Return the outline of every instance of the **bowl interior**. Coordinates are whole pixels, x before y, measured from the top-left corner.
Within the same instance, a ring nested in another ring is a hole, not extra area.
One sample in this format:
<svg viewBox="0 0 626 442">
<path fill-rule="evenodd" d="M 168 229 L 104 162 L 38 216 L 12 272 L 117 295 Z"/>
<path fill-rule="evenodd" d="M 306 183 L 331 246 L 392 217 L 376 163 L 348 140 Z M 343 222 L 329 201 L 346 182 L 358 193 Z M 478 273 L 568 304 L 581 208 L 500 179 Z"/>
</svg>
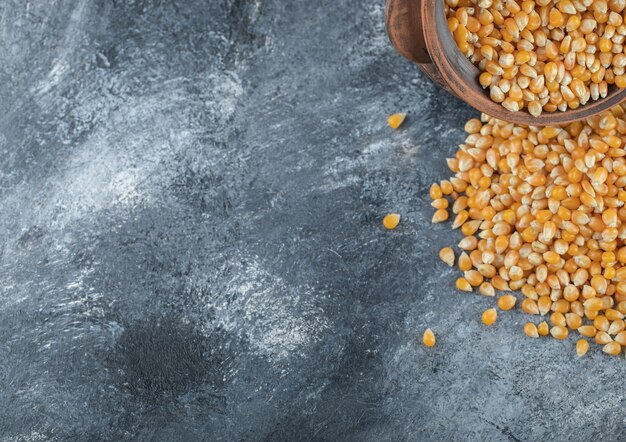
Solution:
<svg viewBox="0 0 626 442">
<path fill-rule="evenodd" d="M 466 57 L 459 50 L 447 25 L 444 0 L 423 0 L 422 8 L 425 24 L 425 29 L 430 31 L 425 32 L 426 44 L 433 60 L 441 74 L 448 82 L 457 95 L 480 111 L 501 119 L 527 125 L 553 125 L 564 124 L 588 117 L 613 107 L 626 99 L 626 89 L 619 89 L 613 84 L 609 88 L 607 97 L 595 101 L 591 101 L 577 109 L 564 111 L 544 112 L 538 117 L 534 117 L 525 109 L 515 112 L 509 111 L 499 104 L 492 101 L 488 93 L 488 89 L 483 89 L 478 80 L 480 73 L 479 69 Z"/>
</svg>

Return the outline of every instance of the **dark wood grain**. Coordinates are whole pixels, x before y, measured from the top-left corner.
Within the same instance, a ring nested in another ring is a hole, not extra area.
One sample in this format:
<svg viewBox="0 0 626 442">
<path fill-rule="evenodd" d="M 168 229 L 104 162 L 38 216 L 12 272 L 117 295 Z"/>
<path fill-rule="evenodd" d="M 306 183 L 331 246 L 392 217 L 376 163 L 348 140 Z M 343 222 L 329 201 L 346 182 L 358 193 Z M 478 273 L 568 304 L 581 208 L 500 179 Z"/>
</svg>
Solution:
<svg viewBox="0 0 626 442">
<path fill-rule="evenodd" d="M 416 63 L 419 69 L 440 86 L 463 100 L 480 111 L 500 119 L 526 125 L 560 125 L 586 118 L 604 111 L 626 100 L 626 90 L 611 86 L 607 98 L 592 101 L 577 109 L 560 112 L 545 113 L 535 118 L 526 111 L 512 112 L 491 100 L 487 92 L 478 82 L 479 71 L 458 49 L 447 27 L 444 0 L 387 0 L 386 15 L 386 24 L 390 40 L 395 49 L 406 58 Z"/>
<path fill-rule="evenodd" d="M 432 62 L 427 51 L 422 27 L 421 8 L 421 1 L 401 0 L 388 0 L 386 6 L 385 17 L 388 34 L 392 44 L 401 55 L 410 60 L 420 64 Z"/>
</svg>

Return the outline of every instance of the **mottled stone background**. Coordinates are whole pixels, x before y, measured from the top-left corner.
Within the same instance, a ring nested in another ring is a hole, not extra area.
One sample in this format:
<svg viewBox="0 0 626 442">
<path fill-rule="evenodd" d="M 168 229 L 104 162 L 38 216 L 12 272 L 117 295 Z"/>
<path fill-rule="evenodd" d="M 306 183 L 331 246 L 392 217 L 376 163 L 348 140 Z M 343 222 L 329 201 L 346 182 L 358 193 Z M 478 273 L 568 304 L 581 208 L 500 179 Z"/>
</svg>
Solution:
<svg viewBox="0 0 626 442">
<path fill-rule="evenodd" d="M 497 325 L 487 330 L 478 319 L 491 300 L 454 291 L 454 273 L 437 261 L 437 248 L 458 241 L 447 225 L 432 226 L 427 188 L 432 181 L 446 176 L 445 159 L 463 139 L 462 123 L 476 112 L 436 88 L 390 48 L 383 27 L 383 1 L 313 0 L 1 0 L 0 19 L 0 441 L 111 441 L 352 440 L 356 441 L 625 440 L 624 358 L 608 358 L 594 348 L 585 359 L 576 359 L 573 339 L 532 341 L 521 334 L 522 313 L 502 314 Z M 437 331 L 438 347 L 426 350 L 416 339 L 427 325 Z M 403 214 L 397 231 L 382 231 L 380 217 L 391 210 Z M 400 131 L 385 126 L 388 113 L 407 110 L 410 116 Z"/>
</svg>

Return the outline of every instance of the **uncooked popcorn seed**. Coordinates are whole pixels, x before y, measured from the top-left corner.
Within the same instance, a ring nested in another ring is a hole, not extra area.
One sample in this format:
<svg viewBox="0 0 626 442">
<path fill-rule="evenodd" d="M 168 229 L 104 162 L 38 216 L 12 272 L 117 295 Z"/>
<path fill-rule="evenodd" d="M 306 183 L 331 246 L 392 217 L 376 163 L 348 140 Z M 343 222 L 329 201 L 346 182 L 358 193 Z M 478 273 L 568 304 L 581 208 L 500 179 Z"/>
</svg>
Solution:
<svg viewBox="0 0 626 442">
<path fill-rule="evenodd" d="M 446 11 L 448 27 L 459 49 L 481 72 L 478 80 L 482 87 L 488 90 L 491 99 L 510 111 L 515 112 L 525 109 L 534 116 L 539 116 L 543 111 L 550 112 L 573 109 L 607 96 L 611 85 L 621 88 L 626 87 L 626 56 L 625 52 L 626 26 L 623 17 L 626 1 L 620 0 L 446 0 Z"/>
<path fill-rule="evenodd" d="M 394 129 L 398 129 L 401 126 L 404 121 L 406 117 L 406 113 L 397 113 L 388 117 L 388 125 Z"/>
<path fill-rule="evenodd" d="M 498 316 L 497 311 L 493 308 L 489 309 L 488 309 L 483 312 L 481 320 L 485 325 L 490 326 L 496 322 Z"/>
<path fill-rule="evenodd" d="M 451 267 L 454 266 L 455 257 L 453 249 L 449 247 L 445 247 L 440 250 L 439 255 L 440 259 Z"/>
<path fill-rule="evenodd" d="M 386 229 L 391 230 L 395 229 L 398 226 L 400 222 L 400 215 L 398 214 L 393 213 L 386 215 L 383 219 L 383 224 Z"/>
<path fill-rule="evenodd" d="M 526 314 L 546 318 L 537 325 L 529 321 L 522 329 L 530 337 L 549 336 L 562 341 L 573 332 L 596 343 L 608 355 L 619 355 L 626 344 L 626 208 L 626 114 L 621 105 L 599 115 L 561 127 L 524 127 L 486 116 L 468 121 L 465 126 L 468 136 L 453 158 L 446 160 L 454 176 L 431 186 L 429 193 L 438 216 L 432 222 L 441 222 L 452 215 L 451 228 L 460 230 L 464 238 L 458 243 L 457 265 L 461 273 L 456 281 L 456 289 L 490 296 L 498 295 L 497 306 L 502 312 L 517 307 Z M 455 252 L 450 246 L 440 251 L 441 260 L 453 266 Z M 482 321 L 489 326 L 496 321 L 497 312 L 493 307 L 482 314 Z M 585 355 L 589 342 L 576 344 L 576 354 Z M 521 303 L 514 294 L 513 290 L 522 293 Z"/>
<path fill-rule="evenodd" d="M 422 341 L 424 345 L 430 347 L 434 347 L 436 343 L 436 339 L 434 334 L 432 330 L 429 328 L 424 332 Z"/>
</svg>

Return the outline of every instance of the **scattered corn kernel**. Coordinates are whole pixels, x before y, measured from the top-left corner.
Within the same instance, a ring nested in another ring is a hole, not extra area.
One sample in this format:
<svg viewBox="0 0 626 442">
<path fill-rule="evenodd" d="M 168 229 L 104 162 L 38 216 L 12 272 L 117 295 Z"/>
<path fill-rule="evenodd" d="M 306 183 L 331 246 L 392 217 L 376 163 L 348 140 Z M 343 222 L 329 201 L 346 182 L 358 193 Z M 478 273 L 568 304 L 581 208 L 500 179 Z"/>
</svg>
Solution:
<svg viewBox="0 0 626 442">
<path fill-rule="evenodd" d="M 550 330 L 550 334 L 556 339 L 562 340 L 568 337 L 568 329 L 565 327 L 557 325 L 554 325 Z"/>
<path fill-rule="evenodd" d="M 610 355 L 619 355 L 621 351 L 621 345 L 617 342 L 610 342 L 606 344 L 603 347 L 602 351 Z"/>
<path fill-rule="evenodd" d="M 456 288 L 462 291 L 470 292 L 473 290 L 471 284 L 464 278 L 462 277 L 457 279 L 456 284 Z"/>
<path fill-rule="evenodd" d="M 481 320 L 485 325 L 490 326 L 496 322 L 497 316 L 497 312 L 495 309 L 491 308 L 492 309 L 488 309 L 483 312 Z"/>
<path fill-rule="evenodd" d="M 399 224 L 400 222 L 400 215 L 395 213 L 393 213 L 386 215 L 383 219 L 383 224 L 386 229 L 391 230 L 395 229 Z"/>
<path fill-rule="evenodd" d="M 430 347 L 434 347 L 436 343 L 436 339 L 434 334 L 432 330 L 429 328 L 427 328 L 424 333 L 423 336 L 422 341 L 425 346 Z"/>
<path fill-rule="evenodd" d="M 388 125 L 394 129 L 398 129 L 406 119 L 406 113 L 397 113 L 388 117 Z"/>
<path fill-rule="evenodd" d="M 493 287 L 490 283 L 486 282 L 484 282 L 479 286 L 479 291 L 482 295 L 492 297 L 496 296 L 495 295 L 495 291 Z"/>
<path fill-rule="evenodd" d="M 442 261 L 450 266 L 454 266 L 455 256 L 453 249 L 449 247 L 445 247 L 440 250 L 439 255 L 439 256 Z"/>
<path fill-rule="evenodd" d="M 432 218 L 432 222 L 434 223 L 438 223 L 443 222 L 447 220 L 449 216 L 448 211 L 445 209 L 438 209 L 435 213 Z"/>
<path fill-rule="evenodd" d="M 597 334 L 597 330 L 594 326 L 590 325 L 583 325 L 577 329 L 580 334 L 586 337 L 593 337 Z"/>
<path fill-rule="evenodd" d="M 454 224 L 464 236 L 458 245 L 462 251 L 457 263 L 464 276 L 455 283 L 459 290 L 472 291 L 475 286 L 482 295 L 494 296 L 496 291 L 520 290 L 524 295 L 519 308 L 527 314 L 549 316 L 552 328 L 545 321 L 535 327 L 539 336 L 551 334 L 558 339 L 566 339 L 569 328 L 603 346 L 615 342 L 621 346 L 626 344 L 626 202 L 626 106 L 619 105 L 599 115 L 561 127 L 525 127 L 486 116 L 469 121 L 466 127 L 469 135 L 449 164 L 454 176 L 447 180 L 452 188 L 452 211 L 458 215 Z M 514 295 L 503 295 L 498 300 L 498 307 L 502 310 L 515 307 Z M 436 183 L 429 192 L 434 201 L 443 198 L 441 186 Z M 562 75 L 560 61 L 553 58 L 557 77 Z M 510 88 L 513 82 L 511 77 L 505 85 Z M 581 85 L 574 82 L 573 90 Z M 626 69 L 626 55 L 622 62 Z M 581 67 L 576 73 L 582 75 Z"/>
<path fill-rule="evenodd" d="M 576 347 L 576 352 L 579 357 L 580 357 L 584 356 L 587 352 L 589 348 L 589 344 L 587 340 L 583 339 L 579 339 L 577 342 Z"/>
<path fill-rule="evenodd" d="M 538 338 L 539 336 L 538 330 L 536 325 L 534 323 L 528 322 L 523 326 L 524 333 L 528 336 L 532 338 Z"/>
<path fill-rule="evenodd" d="M 599 331 L 596 335 L 594 339 L 596 343 L 600 345 L 604 345 L 613 341 L 609 334 L 603 331 Z"/>
</svg>

